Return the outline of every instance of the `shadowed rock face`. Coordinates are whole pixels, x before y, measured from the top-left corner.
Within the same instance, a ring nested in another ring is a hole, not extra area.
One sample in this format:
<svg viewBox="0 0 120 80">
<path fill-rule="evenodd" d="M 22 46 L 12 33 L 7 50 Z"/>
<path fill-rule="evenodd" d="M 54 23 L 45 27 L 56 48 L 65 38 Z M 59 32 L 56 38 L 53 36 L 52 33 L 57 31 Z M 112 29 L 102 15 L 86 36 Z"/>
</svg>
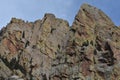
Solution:
<svg viewBox="0 0 120 80">
<path fill-rule="evenodd" d="M 13 18 L 7 26 L 1 30 L 0 35 L 0 80 L 14 80 L 12 79 L 19 80 L 119 80 L 120 78 L 120 61 L 119 63 L 120 57 L 120 28 L 115 26 L 111 20 L 100 10 L 87 4 L 83 4 L 78 12 L 72 25 L 72 27 L 69 27 L 69 25 L 67 21 L 57 18 L 52 14 L 45 14 L 44 18 L 42 20 L 38 20 L 34 22 L 24 22 L 23 20 L 19 19 Z"/>
</svg>

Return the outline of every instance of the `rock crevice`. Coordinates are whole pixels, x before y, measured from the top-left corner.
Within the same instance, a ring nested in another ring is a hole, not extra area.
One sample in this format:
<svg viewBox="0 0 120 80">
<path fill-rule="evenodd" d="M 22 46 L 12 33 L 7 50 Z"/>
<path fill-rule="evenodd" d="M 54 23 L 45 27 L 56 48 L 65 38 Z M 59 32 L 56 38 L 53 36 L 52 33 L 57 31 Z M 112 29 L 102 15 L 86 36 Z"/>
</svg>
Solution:
<svg viewBox="0 0 120 80">
<path fill-rule="evenodd" d="M 42 20 L 37 20 L 34 22 L 26 22 L 20 19 L 12 18 L 12 19 L 9 24 L 0 31 L 0 80 L 14 80 L 12 79 L 19 80 L 73 80 L 119 80 L 120 78 L 120 61 L 119 63 L 120 57 L 120 31 L 119 27 L 116 27 L 109 17 L 103 13 L 100 9 L 97 9 L 97 8 L 87 4 L 83 4 L 77 14 L 73 23 L 71 27 L 69 25 L 67 21 L 62 19 L 57 18 L 52 14 L 46 13 Z"/>
</svg>

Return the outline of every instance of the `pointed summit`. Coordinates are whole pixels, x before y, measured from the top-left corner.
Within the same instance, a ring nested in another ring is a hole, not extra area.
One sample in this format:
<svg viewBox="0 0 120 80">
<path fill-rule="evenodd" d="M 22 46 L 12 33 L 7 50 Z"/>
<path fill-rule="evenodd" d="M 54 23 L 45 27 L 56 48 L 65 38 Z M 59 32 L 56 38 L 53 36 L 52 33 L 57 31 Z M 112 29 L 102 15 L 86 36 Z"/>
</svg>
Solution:
<svg viewBox="0 0 120 80">
<path fill-rule="evenodd" d="M 17 79 L 26 80 L 120 80 L 120 28 L 114 26 L 113 22 L 100 10 L 87 4 L 83 4 L 75 18 L 75 20 L 73 23 L 72 27 L 70 27 L 67 21 L 62 19 L 57 18 L 54 14 L 46 13 L 44 17 L 41 19 L 37 20 L 34 22 L 28 22 L 20 19 L 14 18 L 12 18 L 12 19 L 8 25 L 0 31 L 0 80 L 19 80 Z"/>
<path fill-rule="evenodd" d="M 93 24 L 107 25 L 109 25 L 113 26 L 114 25 L 110 18 L 103 12 L 99 9 L 97 9 L 97 8 L 85 3 L 85 4 L 82 5 L 75 18 L 75 20 L 73 24 L 73 25 L 77 23 L 78 24 L 85 24 L 89 26 L 93 26 Z"/>
</svg>

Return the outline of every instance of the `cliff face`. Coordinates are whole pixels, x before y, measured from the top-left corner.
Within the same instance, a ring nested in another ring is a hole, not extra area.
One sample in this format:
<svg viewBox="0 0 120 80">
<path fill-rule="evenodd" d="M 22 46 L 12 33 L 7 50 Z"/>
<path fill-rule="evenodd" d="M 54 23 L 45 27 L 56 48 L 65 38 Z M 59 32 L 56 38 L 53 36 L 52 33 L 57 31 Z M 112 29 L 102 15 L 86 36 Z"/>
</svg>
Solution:
<svg viewBox="0 0 120 80">
<path fill-rule="evenodd" d="M 119 63 L 120 57 L 120 28 L 115 26 L 111 20 L 100 10 L 87 4 L 83 4 L 78 12 L 72 25 L 72 27 L 69 27 L 69 25 L 67 21 L 57 18 L 52 14 L 45 14 L 44 18 L 42 20 L 38 20 L 34 22 L 24 22 L 23 20 L 19 19 L 13 18 L 7 26 L 1 30 L 0 35 L 0 80 L 4 80 L 16 78 L 16 80 L 20 79 L 20 78 L 24 80 L 119 80 L 120 78 L 120 61 Z"/>
</svg>

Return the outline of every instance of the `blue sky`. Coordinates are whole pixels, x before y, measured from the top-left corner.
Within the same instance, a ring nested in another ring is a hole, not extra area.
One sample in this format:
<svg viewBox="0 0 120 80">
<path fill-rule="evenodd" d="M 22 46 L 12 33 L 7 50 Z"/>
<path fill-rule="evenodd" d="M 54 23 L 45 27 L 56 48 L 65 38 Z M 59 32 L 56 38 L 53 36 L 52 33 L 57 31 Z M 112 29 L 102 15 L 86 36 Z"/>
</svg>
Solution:
<svg viewBox="0 0 120 80">
<path fill-rule="evenodd" d="M 120 25 L 120 9 L 119 11 L 120 4 L 120 0 L 115 0 L 117 1 L 113 0 L 0 0 L 0 28 L 7 25 L 6 24 L 10 21 L 12 17 L 20 18 L 26 21 L 34 21 L 38 19 L 42 19 L 45 13 L 52 13 L 56 15 L 56 17 L 61 18 L 67 20 L 70 24 L 71 25 L 74 19 L 74 17 L 77 13 L 81 5 L 81 4 L 86 3 L 90 4 L 97 7 L 98 8 L 105 12 L 112 20 L 116 25 Z"/>
</svg>

